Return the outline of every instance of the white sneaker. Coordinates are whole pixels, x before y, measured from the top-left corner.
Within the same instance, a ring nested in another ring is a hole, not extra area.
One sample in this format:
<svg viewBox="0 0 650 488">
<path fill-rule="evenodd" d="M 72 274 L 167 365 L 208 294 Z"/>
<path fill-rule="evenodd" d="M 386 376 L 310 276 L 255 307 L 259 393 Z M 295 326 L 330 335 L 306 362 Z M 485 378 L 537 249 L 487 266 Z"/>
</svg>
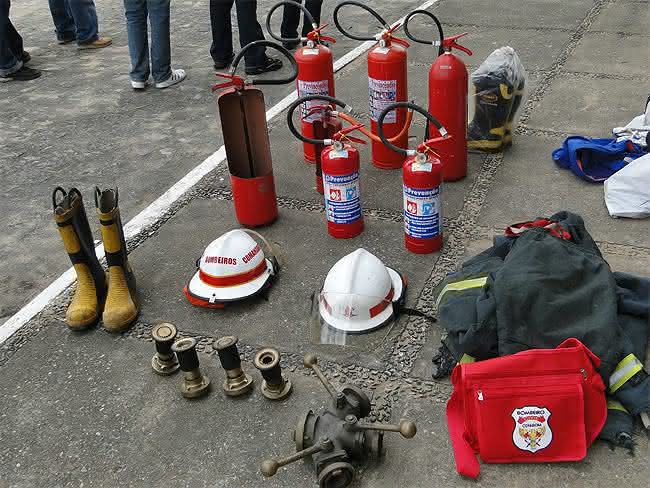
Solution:
<svg viewBox="0 0 650 488">
<path fill-rule="evenodd" d="M 130 82 L 133 89 L 136 90 L 143 90 L 148 86 L 152 84 L 150 79 L 145 80 L 147 81 L 135 81 L 131 80 Z"/>
<path fill-rule="evenodd" d="M 182 69 L 173 69 L 170 77 L 166 80 L 161 82 L 156 82 L 155 87 L 159 89 L 163 89 L 171 86 L 178 83 L 182 82 L 186 77 L 186 72 Z"/>
</svg>

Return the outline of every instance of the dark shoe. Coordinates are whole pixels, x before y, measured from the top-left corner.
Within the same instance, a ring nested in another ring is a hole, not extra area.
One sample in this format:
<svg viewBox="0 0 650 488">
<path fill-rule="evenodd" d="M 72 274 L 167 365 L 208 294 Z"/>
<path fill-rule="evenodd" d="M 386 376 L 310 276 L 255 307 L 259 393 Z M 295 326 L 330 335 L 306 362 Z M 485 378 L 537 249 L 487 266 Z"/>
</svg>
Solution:
<svg viewBox="0 0 650 488">
<path fill-rule="evenodd" d="M 62 45 L 69 44 L 75 41 L 76 41 L 76 37 L 73 36 L 68 38 L 63 38 L 57 39 L 58 44 Z"/>
<path fill-rule="evenodd" d="M 41 76 L 41 71 L 24 66 L 21 69 L 11 74 L 4 76 L 0 76 L 0 81 L 27 81 L 36 79 Z"/>
<path fill-rule="evenodd" d="M 234 53 L 227 59 L 222 61 L 214 61 L 214 66 L 215 70 L 223 70 L 229 67 L 231 64 L 235 56 Z"/>
<path fill-rule="evenodd" d="M 244 72 L 248 75 L 256 75 L 274 71 L 281 69 L 283 65 L 281 60 L 271 57 L 267 57 L 263 65 L 255 67 L 246 67 Z"/>
<path fill-rule="evenodd" d="M 290 51 L 292 51 L 294 50 L 302 44 L 300 41 L 292 41 L 290 42 L 283 42 L 282 44 L 284 48 Z"/>
<path fill-rule="evenodd" d="M 28 52 L 24 51 L 23 52 L 21 56 L 21 60 L 23 63 L 24 64 L 28 63 L 31 59 L 31 55 Z"/>
</svg>

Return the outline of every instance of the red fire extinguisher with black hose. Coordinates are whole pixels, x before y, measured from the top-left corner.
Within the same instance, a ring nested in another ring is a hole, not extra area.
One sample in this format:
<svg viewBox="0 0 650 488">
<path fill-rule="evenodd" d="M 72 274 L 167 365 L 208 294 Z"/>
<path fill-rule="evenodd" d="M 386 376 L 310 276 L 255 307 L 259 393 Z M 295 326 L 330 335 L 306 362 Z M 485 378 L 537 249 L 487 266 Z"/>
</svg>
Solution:
<svg viewBox="0 0 650 488">
<path fill-rule="evenodd" d="M 317 100 L 325 101 L 343 108 L 348 108 L 346 104 L 332 97 L 320 95 L 311 95 L 298 99 L 289 106 L 287 116 L 287 124 L 292 134 L 298 139 L 311 144 L 324 146 L 321 155 L 321 164 L 328 232 L 334 238 L 350 238 L 358 236 L 363 230 L 364 226 L 361 203 L 359 179 L 360 165 L 359 151 L 350 143 L 366 144 L 366 141 L 347 135 L 352 131 L 360 129 L 362 124 L 346 127 L 335 133 L 331 139 L 317 140 L 306 136 L 297 130 L 293 121 L 293 115 L 297 107 L 306 102 Z"/>
<path fill-rule="evenodd" d="M 468 74 L 466 66 L 462 60 L 451 51 L 457 49 L 471 56 L 472 51 L 456 42 L 460 37 L 464 37 L 467 33 L 460 34 L 452 37 L 444 38 L 442 26 L 435 15 L 425 10 L 415 10 L 405 18 L 404 27 L 405 33 L 410 40 L 419 43 L 438 46 L 438 55 L 429 70 L 429 97 L 428 106 L 429 112 L 434 113 L 454 137 L 440 142 L 437 146 L 443 157 L 443 181 L 457 181 L 467 176 L 467 146 Z M 416 38 L 409 29 L 409 23 L 415 15 L 424 15 L 435 21 L 439 34 L 439 41 L 433 41 Z M 430 124 L 428 128 L 433 131 L 434 127 Z"/>
<path fill-rule="evenodd" d="M 334 44 L 336 40 L 331 37 L 320 34 L 327 24 L 318 27 L 309 11 L 299 2 L 285 0 L 278 3 L 271 8 L 267 15 L 266 22 L 267 31 L 272 38 L 280 42 L 304 42 L 304 46 L 297 49 L 294 56 L 298 66 L 298 76 L 296 81 L 298 97 L 313 94 L 335 96 L 333 58 L 331 49 L 322 42 Z M 287 6 L 302 9 L 306 20 L 312 25 L 313 30 L 309 32 L 306 38 L 284 38 L 275 34 L 271 27 L 271 19 L 274 12 L 281 6 Z M 302 127 L 302 132 L 309 137 L 314 137 L 314 122 L 320 118 L 318 113 L 307 114 L 312 106 L 304 104 L 301 111 Z M 311 163 L 316 162 L 317 149 L 312 144 L 304 143 L 303 148 L 305 161 Z M 331 138 L 336 131 L 333 131 L 327 138 Z"/>
<path fill-rule="evenodd" d="M 368 52 L 369 107 L 371 118 L 371 130 L 373 134 L 377 135 L 377 123 L 379 114 L 388 105 L 395 102 L 407 101 L 408 97 L 407 70 L 407 54 L 408 42 L 393 35 L 399 24 L 392 27 L 374 10 L 366 5 L 355 1 L 344 1 L 336 6 L 333 16 L 335 24 L 341 33 L 352 39 L 361 41 L 378 40 L 378 44 Z M 339 17 L 340 10 L 346 6 L 356 6 L 369 12 L 381 23 L 385 30 L 377 37 L 359 36 L 351 33 L 342 27 Z M 372 161 L 374 166 L 384 169 L 396 169 L 401 167 L 404 159 L 401 155 L 390 150 L 380 142 L 372 141 Z M 385 121 L 384 131 L 389 138 L 398 134 L 406 122 L 406 110 L 400 109 L 389 114 Z M 408 143 L 408 130 L 394 143 L 399 147 L 406 148 Z"/>
<path fill-rule="evenodd" d="M 292 55 L 282 46 L 270 41 L 260 40 L 249 44 L 234 58 L 229 73 L 216 73 L 216 76 L 228 79 L 228 81 L 213 85 L 212 92 L 225 88 L 218 96 L 217 103 L 230 175 L 233 198 L 237 220 L 243 225 L 253 227 L 272 223 L 278 215 L 264 97 L 263 92 L 253 85 L 275 85 L 292 83 L 298 75 L 298 67 Z M 247 50 L 259 46 L 266 46 L 276 49 L 290 61 L 293 71 L 290 75 L 279 79 L 243 79 L 235 74 L 239 63 Z"/>
<path fill-rule="evenodd" d="M 441 200 L 441 193 L 440 189 L 443 178 L 443 170 L 444 164 L 437 150 L 432 146 L 443 143 L 452 138 L 440 122 L 427 111 L 421 107 L 409 102 L 400 102 L 388 106 L 381 112 L 378 122 L 378 133 L 384 144 L 392 150 L 407 157 L 402 169 L 403 177 L 404 224 L 405 232 L 405 248 L 414 253 L 425 254 L 441 250 L 443 243 Z M 427 125 L 433 125 L 441 136 L 426 140 L 414 150 L 400 148 L 391 143 L 385 136 L 383 129 L 383 122 L 390 111 L 400 108 L 408 108 L 418 112 L 427 118 Z"/>
</svg>

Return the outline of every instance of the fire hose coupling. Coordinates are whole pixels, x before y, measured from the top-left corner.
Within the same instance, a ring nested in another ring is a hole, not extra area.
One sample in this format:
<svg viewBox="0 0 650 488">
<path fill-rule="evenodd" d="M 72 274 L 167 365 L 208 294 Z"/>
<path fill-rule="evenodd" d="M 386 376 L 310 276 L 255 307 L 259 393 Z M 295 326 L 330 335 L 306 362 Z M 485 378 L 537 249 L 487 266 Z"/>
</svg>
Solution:
<svg viewBox="0 0 650 488">
<path fill-rule="evenodd" d="M 254 360 L 254 365 L 260 372 L 264 380 L 261 386 L 261 391 L 264 396 L 271 400 L 281 400 L 287 397 L 292 391 L 292 385 L 282 372 L 280 364 L 280 353 L 274 348 L 267 347 L 262 349 L 256 353 Z"/>
<path fill-rule="evenodd" d="M 319 44 L 323 41 L 334 43 L 337 41 L 334 38 L 321 35 L 321 31 L 329 24 L 324 24 L 320 26 L 316 23 L 313 17 L 307 8 L 299 2 L 285 0 L 279 2 L 272 7 L 269 11 L 266 18 L 266 27 L 267 31 L 272 38 L 279 42 L 301 42 L 310 41 L 315 44 Z M 301 9 L 304 15 L 305 22 L 308 22 L 312 27 L 312 31 L 308 33 L 308 37 L 284 38 L 274 33 L 271 26 L 271 19 L 276 10 L 281 6 Z"/>
<path fill-rule="evenodd" d="M 215 73 L 215 76 L 230 80 L 223 83 L 219 83 L 212 86 L 211 91 L 214 92 L 224 88 L 233 87 L 237 90 L 242 90 L 245 86 L 252 85 L 275 85 L 288 84 L 294 81 L 298 75 L 298 65 L 292 54 L 280 44 L 266 40 L 259 40 L 248 44 L 236 55 L 232 62 L 231 67 L 228 73 Z M 283 78 L 261 79 L 244 79 L 235 74 L 238 66 L 247 51 L 262 46 L 271 48 L 278 51 L 289 61 L 292 68 L 291 74 Z"/>
<path fill-rule="evenodd" d="M 384 144 L 392 150 L 398 153 L 408 156 L 417 156 L 429 152 L 437 154 L 435 150 L 431 145 L 441 141 L 452 137 L 447 131 L 438 119 L 437 119 L 428 111 L 412 102 L 398 102 L 386 106 L 379 116 L 377 124 L 379 137 Z M 403 149 L 392 144 L 391 140 L 386 138 L 383 128 L 383 124 L 384 120 L 389 113 L 398 108 L 408 108 L 419 113 L 425 117 L 429 122 L 435 126 L 440 134 L 440 137 L 427 139 L 414 150 L 410 149 Z"/>
<path fill-rule="evenodd" d="M 172 323 L 159 323 L 152 328 L 151 336 L 154 341 L 156 352 L 153 357 L 151 363 L 154 372 L 162 376 L 170 375 L 178 371 L 180 366 L 175 353 L 171 348 L 177 335 L 177 329 Z"/>
<path fill-rule="evenodd" d="M 407 37 L 411 40 L 418 43 L 431 45 L 439 47 L 439 51 L 438 54 L 441 55 L 445 52 L 451 52 L 452 49 L 457 49 L 471 56 L 473 54 L 471 50 L 457 43 L 456 41 L 467 34 L 467 32 L 445 38 L 443 32 L 442 25 L 436 16 L 430 12 L 425 10 L 415 10 L 408 14 L 404 22 L 404 30 Z M 423 15 L 428 17 L 434 21 L 438 30 L 439 35 L 439 39 L 432 41 L 415 37 L 409 28 L 409 23 L 415 15 Z"/>
<path fill-rule="evenodd" d="M 218 354 L 220 362 L 226 374 L 223 386 L 224 393 L 229 396 L 239 396 L 251 391 L 253 385 L 253 381 L 252 377 L 244 372 L 241 367 L 241 361 L 239 352 L 237 346 L 238 338 L 234 336 L 227 336 L 219 339 L 213 344 L 213 348 Z"/>
<path fill-rule="evenodd" d="M 193 338 L 183 338 L 175 342 L 172 347 L 172 351 L 176 353 L 180 367 L 184 374 L 183 382 L 181 386 L 182 395 L 186 398 L 197 398 L 207 394 L 209 391 L 210 382 L 208 378 L 202 374 L 199 365 L 199 359 L 196 349 L 197 341 Z"/>
</svg>

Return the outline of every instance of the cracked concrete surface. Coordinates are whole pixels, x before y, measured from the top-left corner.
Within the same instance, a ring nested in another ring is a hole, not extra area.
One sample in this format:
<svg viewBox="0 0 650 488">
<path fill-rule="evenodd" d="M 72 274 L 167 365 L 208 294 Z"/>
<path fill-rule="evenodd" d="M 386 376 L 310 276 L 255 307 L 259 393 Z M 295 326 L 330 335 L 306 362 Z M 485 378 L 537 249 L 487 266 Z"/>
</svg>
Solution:
<svg viewBox="0 0 650 488">
<path fill-rule="evenodd" d="M 476 52 L 466 63 L 475 68 L 492 49 L 506 44 L 516 48 L 530 73 L 529 92 L 512 150 L 502 155 L 471 154 L 468 179 L 444 187 L 445 246 L 439 254 L 415 257 L 402 249 L 399 174 L 372 169 L 363 151 L 363 198 L 368 231 L 352 241 L 336 241 L 325 235 L 322 201 L 314 191 L 313 168 L 302 163 L 298 142 L 291 138 L 281 115 L 269 123 L 281 219 L 263 232 L 277 247 L 285 269 L 266 300 L 217 312 L 195 309 L 186 303 L 181 290 L 205 244 L 235 224 L 225 165 L 214 170 L 154 224 L 128 243 L 143 299 L 142 316 L 129 332 L 114 337 L 99 327 L 82 334 L 69 333 L 62 321 L 70 289 L 0 347 L 0 487 L 225 486 L 315 487 L 312 466 L 299 462 L 266 481 L 258 473 L 259 461 L 293 451 L 289 432 L 304 409 L 324 407 L 327 394 L 300 362 L 305 351 L 317 350 L 328 377 L 337 385 L 356 382 L 373 396 L 372 420 L 387 421 L 408 417 L 417 421 L 420 433 L 411 441 L 387 435 L 387 461 L 361 471 L 354 487 L 375 488 L 477 485 L 455 475 L 443 408 L 451 389 L 449 383 L 430 380 L 430 359 L 440 335 L 439 328 L 415 317 L 401 319 L 391 330 L 369 335 L 352 352 L 313 347 L 308 334 L 308 296 L 338 258 L 358 246 L 365 247 L 408 275 L 408 304 L 433 313 L 435 286 L 465 258 L 489 246 L 491 237 L 507 224 L 565 208 L 582 214 L 613 269 L 650 275 L 650 221 L 612 220 L 605 210 L 601 186 L 587 184 L 553 165 L 549 153 L 571 132 L 603 137 L 639 112 L 648 92 L 649 2 L 632 0 L 442 0 L 430 9 L 440 15 L 448 34 L 469 31 L 465 44 Z M 26 0 L 12 5 L 12 17 L 44 77 L 32 83 L 0 83 L 0 172 L 5 189 L 0 220 L 0 325 L 69 265 L 50 217 L 49 194 L 55 185 L 76 186 L 88 194 L 94 184 L 120 187 L 125 222 L 221 145 L 221 135 L 209 87 L 213 79 L 208 49 L 210 36 L 206 2 L 183 0 L 172 4 L 172 64 L 188 69 L 189 79 L 170 90 L 133 93 L 128 86 L 128 58 L 121 1 L 99 3 L 101 30 L 114 37 L 114 47 L 88 54 L 55 44 L 48 10 L 41 2 Z M 581 463 L 530 466 L 483 465 L 479 486 L 530 486 L 533 479 L 552 486 L 647 486 L 650 453 L 646 436 L 638 435 L 636 457 L 595 444 Z M 281 349 L 285 370 L 296 386 L 292 397 L 275 405 L 264 400 L 258 391 L 238 402 L 224 398 L 218 388 L 223 374 L 210 345 L 218 336 L 237 332 L 246 369 L 257 375 L 250 362 L 259 346 L 271 344 Z M 150 373 L 150 327 L 160 319 L 175 323 L 183 335 L 197 337 L 203 367 L 216 386 L 209 398 L 187 403 L 178 392 L 179 377 L 161 378 Z M 337 74 L 337 95 L 365 114 L 364 55 Z M 426 103 L 425 79 L 432 52 L 423 45 L 409 50 L 410 98 Z M 391 22 L 422 2 L 401 0 L 391 3 L 372 1 Z M 264 89 L 268 107 L 292 90 L 290 86 Z M 339 35 L 334 52 L 338 58 L 357 44 Z M 363 14 L 355 14 L 349 21 L 370 28 Z M 334 2 L 325 2 L 324 19 L 329 19 Z M 263 13 L 274 2 L 262 0 L 258 12 Z"/>
</svg>

